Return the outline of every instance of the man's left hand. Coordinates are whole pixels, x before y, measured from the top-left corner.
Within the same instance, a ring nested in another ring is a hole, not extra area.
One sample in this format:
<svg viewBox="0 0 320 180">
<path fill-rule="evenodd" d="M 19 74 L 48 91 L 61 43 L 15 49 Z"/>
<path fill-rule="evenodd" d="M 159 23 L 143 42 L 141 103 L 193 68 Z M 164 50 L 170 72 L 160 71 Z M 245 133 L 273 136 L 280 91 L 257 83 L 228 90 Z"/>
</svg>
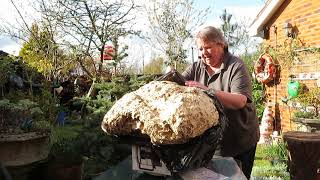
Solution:
<svg viewBox="0 0 320 180">
<path fill-rule="evenodd" d="M 210 89 L 206 86 L 198 82 L 194 81 L 187 81 L 186 80 L 185 85 L 191 87 L 196 87 L 204 90 L 208 90 Z"/>
</svg>

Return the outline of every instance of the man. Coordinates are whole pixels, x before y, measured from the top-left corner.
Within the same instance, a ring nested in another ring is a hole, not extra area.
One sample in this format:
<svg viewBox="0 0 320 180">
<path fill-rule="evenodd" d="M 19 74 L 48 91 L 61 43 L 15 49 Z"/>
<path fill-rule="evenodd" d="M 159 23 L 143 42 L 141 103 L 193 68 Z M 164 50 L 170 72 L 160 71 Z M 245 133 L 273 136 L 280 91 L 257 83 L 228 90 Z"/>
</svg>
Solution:
<svg viewBox="0 0 320 180">
<path fill-rule="evenodd" d="M 207 26 L 198 32 L 196 36 L 196 42 L 202 58 L 197 62 L 193 63 L 182 75 L 187 79 L 186 85 L 189 86 L 197 87 L 214 92 L 224 108 L 225 113 L 229 120 L 229 124 L 225 132 L 219 149 L 216 153 L 218 155 L 234 157 L 239 162 L 245 176 L 249 179 L 251 174 L 253 164 L 255 155 L 256 146 L 259 139 L 259 125 L 256 117 L 255 108 L 252 99 L 252 88 L 249 73 L 242 60 L 230 54 L 228 50 L 228 44 L 220 31 L 212 26 Z"/>
</svg>

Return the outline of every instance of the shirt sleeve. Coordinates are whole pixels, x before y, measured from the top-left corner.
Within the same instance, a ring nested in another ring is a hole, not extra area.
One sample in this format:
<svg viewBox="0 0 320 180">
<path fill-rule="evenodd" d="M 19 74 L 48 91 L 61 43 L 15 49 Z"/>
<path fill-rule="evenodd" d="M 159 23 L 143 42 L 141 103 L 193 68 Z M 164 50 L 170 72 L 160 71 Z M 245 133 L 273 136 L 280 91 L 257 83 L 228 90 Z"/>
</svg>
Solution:
<svg viewBox="0 0 320 180">
<path fill-rule="evenodd" d="M 252 101 L 252 92 L 251 94 L 252 89 L 251 80 L 247 69 L 244 63 L 243 62 L 241 63 L 237 63 L 237 66 L 234 70 L 231 83 L 231 92 L 245 95 L 248 99 L 248 103 L 251 103 Z"/>
<path fill-rule="evenodd" d="M 181 74 L 184 76 L 187 81 L 192 80 L 194 80 L 194 73 L 195 69 L 194 68 L 194 64 L 191 65 L 187 67 L 187 69 Z"/>
</svg>

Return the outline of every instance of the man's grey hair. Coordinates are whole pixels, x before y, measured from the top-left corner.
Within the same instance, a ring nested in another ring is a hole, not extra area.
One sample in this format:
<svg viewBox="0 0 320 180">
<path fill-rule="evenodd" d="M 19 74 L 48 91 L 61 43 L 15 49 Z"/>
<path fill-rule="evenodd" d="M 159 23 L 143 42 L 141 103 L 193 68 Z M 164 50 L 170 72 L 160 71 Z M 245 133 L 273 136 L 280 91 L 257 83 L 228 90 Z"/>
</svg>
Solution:
<svg viewBox="0 0 320 180">
<path fill-rule="evenodd" d="M 207 26 L 202 29 L 196 34 L 196 39 L 200 39 L 204 41 L 214 42 L 219 44 L 223 45 L 225 51 L 229 50 L 228 49 L 228 44 L 226 40 L 221 31 L 216 28 L 212 26 Z"/>
</svg>

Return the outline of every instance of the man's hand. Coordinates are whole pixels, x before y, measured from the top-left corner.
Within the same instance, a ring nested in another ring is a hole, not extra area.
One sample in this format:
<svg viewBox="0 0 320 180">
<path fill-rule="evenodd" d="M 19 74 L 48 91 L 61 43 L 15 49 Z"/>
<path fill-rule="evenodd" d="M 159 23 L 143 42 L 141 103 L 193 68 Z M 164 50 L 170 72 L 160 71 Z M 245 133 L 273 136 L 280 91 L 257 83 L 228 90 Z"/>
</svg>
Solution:
<svg viewBox="0 0 320 180">
<path fill-rule="evenodd" d="M 191 87 L 196 87 L 204 90 L 208 90 L 210 89 L 206 86 L 198 82 L 194 81 L 187 81 L 186 80 L 185 85 Z"/>
<path fill-rule="evenodd" d="M 238 93 L 234 93 L 226 92 L 222 91 L 214 90 L 214 94 L 216 95 L 218 99 L 224 107 L 231 109 L 240 109 L 244 107 L 246 105 L 247 101 L 247 97 L 244 95 Z M 198 82 L 194 81 L 187 81 L 186 80 L 185 85 L 191 87 L 195 87 L 208 91 L 209 89 L 208 87 Z"/>
</svg>

